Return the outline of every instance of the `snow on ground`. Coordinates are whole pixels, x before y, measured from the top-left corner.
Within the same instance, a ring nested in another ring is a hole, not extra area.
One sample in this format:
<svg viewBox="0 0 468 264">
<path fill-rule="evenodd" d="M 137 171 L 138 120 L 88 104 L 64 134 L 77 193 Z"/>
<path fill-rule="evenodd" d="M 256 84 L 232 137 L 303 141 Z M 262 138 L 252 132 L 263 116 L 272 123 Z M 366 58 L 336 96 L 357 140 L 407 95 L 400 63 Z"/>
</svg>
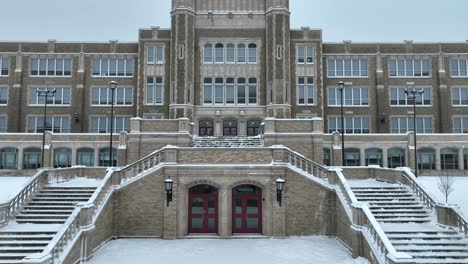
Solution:
<svg viewBox="0 0 468 264">
<path fill-rule="evenodd" d="M 121 239 L 109 242 L 96 252 L 95 256 L 87 263 L 92 264 L 125 264 L 129 263 L 148 264 L 158 263 L 173 264 L 185 264 L 189 263 L 200 264 L 216 264 L 220 263 L 227 264 L 236 264 L 240 263 L 251 264 L 258 263 L 281 264 L 293 264 L 297 263 L 308 264 L 318 263 L 323 264 L 368 264 L 368 260 L 361 258 L 353 259 L 349 251 L 335 239 L 321 236 L 313 237 L 297 237 L 282 239 L 191 239 L 171 240 L 149 239 Z"/>
<path fill-rule="evenodd" d="M 467 194 L 468 186 L 468 177 L 455 177 L 455 181 L 453 185 L 454 190 L 449 196 L 448 200 L 449 204 L 456 204 L 459 206 L 465 217 L 468 217 L 468 192 Z M 445 197 L 442 193 L 438 188 L 439 177 L 435 176 L 429 176 L 427 177 L 418 177 L 417 181 L 432 198 L 436 201 L 445 204 Z"/>
<path fill-rule="evenodd" d="M 97 187 L 101 184 L 101 179 L 91 179 L 84 177 L 76 177 L 76 178 L 66 181 L 53 182 L 49 182 L 49 186 L 52 187 L 78 187 L 76 186 L 85 187 Z"/>
<path fill-rule="evenodd" d="M 0 177 L 0 204 L 3 203 L 7 202 L 12 198 L 16 196 L 28 182 L 31 178 L 32 177 L 16 176 L 14 177 Z"/>
</svg>

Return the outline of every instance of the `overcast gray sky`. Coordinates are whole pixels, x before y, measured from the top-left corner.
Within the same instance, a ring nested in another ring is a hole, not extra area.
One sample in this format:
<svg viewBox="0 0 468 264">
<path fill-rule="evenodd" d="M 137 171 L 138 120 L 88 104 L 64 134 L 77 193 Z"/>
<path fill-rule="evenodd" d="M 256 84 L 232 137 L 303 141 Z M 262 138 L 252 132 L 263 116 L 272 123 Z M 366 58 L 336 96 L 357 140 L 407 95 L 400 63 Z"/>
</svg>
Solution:
<svg viewBox="0 0 468 264">
<path fill-rule="evenodd" d="M 404 40 L 443 42 L 456 41 L 460 42 L 468 39 L 468 0 L 290 0 L 291 18 L 291 27 L 296 28 L 307 26 L 314 28 L 322 28 L 324 41 L 331 42 L 346 40 L 357 42 L 400 42 Z M 170 10 L 171 0 L 0 0 L 0 6 L 2 21 L 2 29 L 0 33 L 0 41 L 12 40 L 35 41 L 45 41 L 50 38 L 60 41 L 106 41 L 112 39 L 123 41 L 137 41 L 137 29 L 153 26 L 170 27 Z"/>
</svg>

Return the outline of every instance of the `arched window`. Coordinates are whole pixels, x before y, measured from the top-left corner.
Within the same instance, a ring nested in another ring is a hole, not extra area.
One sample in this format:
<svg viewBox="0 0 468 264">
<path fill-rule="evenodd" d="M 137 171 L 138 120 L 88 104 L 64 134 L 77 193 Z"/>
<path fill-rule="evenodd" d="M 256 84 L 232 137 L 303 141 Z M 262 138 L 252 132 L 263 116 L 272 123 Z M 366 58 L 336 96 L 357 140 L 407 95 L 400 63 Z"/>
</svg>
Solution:
<svg viewBox="0 0 468 264">
<path fill-rule="evenodd" d="M 257 120 L 252 120 L 247 122 L 247 136 L 256 136 L 260 134 L 260 129 L 261 121 Z"/>
<path fill-rule="evenodd" d="M 90 167 L 94 166 L 94 149 L 90 148 L 81 148 L 77 150 L 77 157 L 76 164 Z"/>
<path fill-rule="evenodd" d="M 67 148 L 57 148 L 55 149 L 54 150 L 54 168 L 62 168 L 71 167 L 71 149 Z"/>
<path fill-rule="evenodd" d="M 214 130 L 213 121 L 209 120 L 201 120 L 199 123 L 199 136 L 213 136 L 214 134 Z"/>
<path fill-rule="evenodd" d="M 112 159 L 111 164 L 110 166 L 109 159 L 109 148 L 103 148 L 99 150 L 99 166 L 107 167 L 112 166 L 116 166 L 117 164 L 117 149 L 113 148 L 112 153 Z"/>
<path fill-rule="evenodd" d="M 404 167 L 405 165 L 405 152 L 403 149 L 399 148 L 392 148 L 387 151 L 387 153 L 388 167 L 391 168 Z"/>
<path fill-rule="evenodd" d="M 36 169 L 41 167 L 41 150 L 38 148 L 28 148 L 23 150 L 23 169 Z"/>
<path fill-rule="evenodd" d="M 256 104 L 257 102 L 257 79 L 255 78 L 249 78 L 249 87 L 248 96 L 249 100 L 248 103 L 251 104 Z"/>
<path fill-rule="evenodd" d="M 226 62 L 229 63 L 235 63 L 235 45 L 231 43 L 230 43 L 226 45 Z"/>
<path fill-rule="evenodd" d="M 434 149 L 427 148 L 423 148 L 419 150 L 418 151 L 418 169 L 423 170 L 435 170 L 435 153 Z"/>
<path fill-rule="evenodd" d="M 365 150 L 365 164 L 366 166 L 371 165 L 378 165 L 382 167 L 383 167 L 382 150 L 377 148 L 371 148 Z"/>
<path fill-rule="evenodd" d="M 5 148 L 0 150 L 0 169 L 10 169 L 14 170 L 17 169 L 17 149 L 13 148 Z"/>
<path fill-rule="evenodd" d="M 213 48 L 212 44 L 208 43 L 207 42 L 204 46 L 204 62 L 207 63 L 213 63 Z"/>
<path fill-rule="evenodd" d="M 251 63 L 256 63 L 257 61 L 257 45 L 252 43 L 248 45 L 248 55 L 249 59 L 248 62 Z"/>
<path fill-rule="evenodd" d="M 440 153 L 441 163 L 441 169 L 444 170 L 457 170 L 458 168 L 458 151 L 457 149 L 449 148 L 443 148 L 445 149 L 441 149 Z"/>
<path fill-rule="evenodd" d="M 237 136 L 238 134 L 238 125 L 237 121 L 233 120 L 227 120 L 223 122 L 223 135 L 226 136 Z"/>
<path fill-rule="evenodd" d="M 240 63 L 245 63 L 246 61 L 246 45 L 241 43 L 237 45 L 237 62 Z"/>
<path fill-rule="evenodd" d="M 325 166 L 330 166 L 331 164 L 331 153 L 329 148 L 323 148 L 323 162 Z"/>
<path fill-rule="evenodd" d="M 203 95 L 204 99 L 203 103 L 206 104 L 212 104 L 213 102 L 213 79 L 211 78 L 204 78 Z"/>
<path fill-rule="evenodd" d="M 220 43 L 217 43 L 215 46 L 215 62 L 218 63 L 223 63 L 224 61 L 224 45 Z"/>
<path fill-rule="evenodd" d="M 350 148 L 344 150 L 344 166 L 360 166 L 360 150 L 358 149 Z"/>
</svg>

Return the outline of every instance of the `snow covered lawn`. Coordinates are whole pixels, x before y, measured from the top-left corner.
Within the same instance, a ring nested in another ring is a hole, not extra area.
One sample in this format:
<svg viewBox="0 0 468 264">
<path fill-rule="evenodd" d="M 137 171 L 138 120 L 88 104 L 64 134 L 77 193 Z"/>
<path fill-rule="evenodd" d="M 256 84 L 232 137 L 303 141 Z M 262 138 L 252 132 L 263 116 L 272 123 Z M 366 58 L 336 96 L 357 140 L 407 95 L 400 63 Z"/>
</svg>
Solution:
<svg viewBox="0 0 468 264">
<path fill-rule="evenodd" d="M 321 236 L 313 237 L 297 237 L 282 239 L 193 239 L 171 240 L 147 239 L 123 239 L 112 241 L 103 246 L 88 263 L 93 264 L 125 264 L 129 263 L 148 264 L 158 263 L 173 264 L 185 264 L 189 263 L 200 264 L 237 264 L 241 263 L 248 264 L 259 264 L 263 263 L 274 264 L 292 264 L 296 263 L 307 264 L 317 263 L 324 264 L 368 264 L 367 260 L 362 258 L 353 259 L 349 251 L 335 239 Z"/>
<path fill-rule="evenodd" d="M 458 204 L 465 216 L 468 217 L 468 177 L 455 177 L 455 181 L 453 185 L 454 190 L 449 196 L 448 200 L 449 204 Z M 445 198 L 438 188 L 439 177 L 435 176 L 429 177 L 419 177 L 417 180 L 420 184 L 425 190 L 427 192 L 438 202 L 445 204 Z"/>
<path fill-rule="evenodd" d="M 17 176 L 15 177 L 0 177 L 0 203 L 4 203 L 8 201 L 12 198 L 15 197 L 28 182 L 28 180 L 32 178 L 30 177 Z"/>
</svg>

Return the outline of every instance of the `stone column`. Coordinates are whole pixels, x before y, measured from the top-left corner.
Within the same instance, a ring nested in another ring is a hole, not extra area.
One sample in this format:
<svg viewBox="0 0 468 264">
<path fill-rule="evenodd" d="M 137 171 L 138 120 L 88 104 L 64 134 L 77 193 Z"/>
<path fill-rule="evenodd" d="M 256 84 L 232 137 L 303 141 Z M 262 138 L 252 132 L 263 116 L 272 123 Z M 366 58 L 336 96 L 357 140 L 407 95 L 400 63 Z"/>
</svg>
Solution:
<svg viewBox="0 0 468 264">
<path fill-rule="evenodd" d="M 23 150 L 24 150 L 21 146 L 19 149 L 18 147 L 17 158 L 17 169 L 20 170 L 23 168 Z"/>
<path fill-rule="evenodd" d="M 360 150 L 360 166 L 365 166 L 365 149 L 362 148 L 358 149 Z"/>
<path fill-rule="evenodd" d="M 464 149 L 462 148 L 460 148 L 458 154 L 458 169 L 460 170 L 464 170 Z"/>
<path fill-rule="evenodd" d="M 388 162 L 387 153 L 387 149 L 385 148 L 383 149 L 382 150 L 382 155 L 383 167 L 388 167 Z"/>
<path fill-rule="evenodd" d="M 436 148 L 435 150 L 435 154 L 436 168 L 437 171 L 441 171 L 441 163 L 440 148 Z"/>
<path fill-rule="evenodd" d="M 228 188 L 226 186 L 222 186 L 219 190 L 218 201 L 218 213 L 219 217 L 218 222 L 218 228 L 219 236 L 223 237 L 227 237 L 232 235 L 232 231 L 230 223 L 232 218 L 232 212 L 230 204 L 232 204 L 232 191 Z"/>
</svg>

